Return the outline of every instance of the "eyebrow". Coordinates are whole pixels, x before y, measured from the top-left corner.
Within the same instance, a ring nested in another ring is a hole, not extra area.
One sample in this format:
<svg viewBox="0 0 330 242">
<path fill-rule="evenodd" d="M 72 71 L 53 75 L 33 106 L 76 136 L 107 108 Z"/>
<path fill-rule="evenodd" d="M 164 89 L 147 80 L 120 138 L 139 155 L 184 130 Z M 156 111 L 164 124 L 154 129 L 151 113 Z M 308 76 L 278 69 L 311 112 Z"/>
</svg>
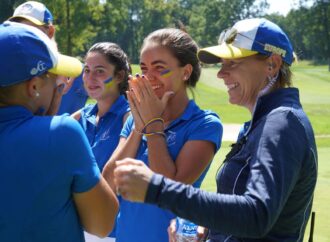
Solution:
<svg viewBox="0 0 330 242">
<path fill-rule="evenodd" d="M 107 69 L 106 68 L 106 67 L 102 65 L 98 65 L 94 67 L 94 69 L 99 68 Z M 86 67 L 90 69 L 90 68 L 85 62 L 85 69 Z"/>
<path fill-rule="evenodd" d="M 151 65 L 162 64 L 168 65 L 167 64 L 165 61 L 161 60 L 156 60 L 152 62 Z M 147 65 L 145 63 L 141 62 L 140 61 L 140 65 Z"/>
</svg>

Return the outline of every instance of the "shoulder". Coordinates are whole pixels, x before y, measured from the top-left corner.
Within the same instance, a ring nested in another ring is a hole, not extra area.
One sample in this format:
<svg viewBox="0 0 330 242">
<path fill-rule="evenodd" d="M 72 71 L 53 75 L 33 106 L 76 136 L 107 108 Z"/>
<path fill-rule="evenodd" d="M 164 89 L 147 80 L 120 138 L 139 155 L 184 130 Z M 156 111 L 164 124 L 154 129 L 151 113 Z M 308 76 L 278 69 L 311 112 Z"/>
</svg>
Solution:
<svg viewBox="0 0 330 242">
<path fill-rule="evenodd" d="M 75 119 L 70 116 L 64 115 L 60 116 L 55 116 L 53 117 L 51 122 L 50 127 L 51 136 L 55 138 L 57 140 L 61 140 L 67 142 L 68 140 L 72 142 L 77 139 L 81 139 L 84 135 L 83 131 L 80 125 Z"/>
<path fill-rule="evenodd" d="M 194 113 L 192 119 L 196 125 L 200 126 L 204 126 L 208 127 L 213 126 L 222 128 L 222 124 L 220 119 L 218 115 L 214 112 L 211 110 L 204 110 L 200 109 Z"/>
</svg>

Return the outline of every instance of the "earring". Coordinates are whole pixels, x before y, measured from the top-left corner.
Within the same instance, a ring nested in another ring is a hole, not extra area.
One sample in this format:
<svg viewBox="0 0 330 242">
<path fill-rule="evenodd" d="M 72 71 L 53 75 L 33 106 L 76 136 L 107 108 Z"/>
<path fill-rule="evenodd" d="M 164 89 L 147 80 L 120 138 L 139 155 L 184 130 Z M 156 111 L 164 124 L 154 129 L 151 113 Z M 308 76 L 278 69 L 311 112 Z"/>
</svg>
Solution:
<svg viewBox="0 0 330 242">
<path fill-rule="evenodd" d="M 39 91 L 38 93 L 37 91 L 35 94 L 35 97 L 39 97 L 40 95 Z"/>
</svg>

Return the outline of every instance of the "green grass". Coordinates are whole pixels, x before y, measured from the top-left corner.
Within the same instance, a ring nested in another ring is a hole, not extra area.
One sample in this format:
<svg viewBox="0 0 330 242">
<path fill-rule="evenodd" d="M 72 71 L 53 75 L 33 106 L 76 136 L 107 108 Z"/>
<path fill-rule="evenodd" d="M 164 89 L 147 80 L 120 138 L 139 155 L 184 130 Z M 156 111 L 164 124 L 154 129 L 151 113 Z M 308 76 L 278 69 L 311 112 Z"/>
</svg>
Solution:
<svg viewBox="0 0 330 242">
<path fill-rule="evenodd" d="M 330 199 L 330 195 L 329 191 L 330 187 L 330 154 L 330 73 L 327 66 L 315 66 L 311 65 L 307 62 L 301 62 L 292 66 L 293 74 L 293 84 L 300 89 L 300 95 L 303 106 L 311 121 L 316 135 L 316 140 L 318 151 L 318 180 L 315 193 L 313 209 L 316 213 L 315 227 L 314 232 L 314 241 L 321 242 L 330 242 L 330 233 L 329 228 L 330 222 L 330 214 L 329 209 Z M 249 114 L 245 109 L 228 104 L 228 98 L 225 87 L 222 80 L 215 78 L 218 68 L 214 67 L 203 69 L 201 80 L 195 91 L 195 99 L 201 107 L 211 109 L 217 112 L 221 118 L 223 123 L 241 123 L 249 119 Z M 216 155 L 208 173 L 202 185 L 202 189 L 209 191 L 216 191 L 216 186 L 215 179 L 216 173 L 229 150 L 230 142 L 223 142 L 221 149 Z M 307 242 L 310 227 L 307 225 L 304 241 Z"/>
</svg>

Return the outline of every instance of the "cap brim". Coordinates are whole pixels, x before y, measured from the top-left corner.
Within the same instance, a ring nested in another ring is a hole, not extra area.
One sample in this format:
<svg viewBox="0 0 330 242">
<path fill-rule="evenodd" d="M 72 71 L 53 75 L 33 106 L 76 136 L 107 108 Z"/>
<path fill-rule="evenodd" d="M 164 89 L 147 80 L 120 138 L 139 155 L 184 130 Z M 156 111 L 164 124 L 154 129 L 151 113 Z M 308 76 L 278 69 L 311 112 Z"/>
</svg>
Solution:
<svg viewBox="0 0 330 242">
<path fill-rule="evenodd" d="M 223 43 L 223 44 L 215 46 L 205 48 L 201 49 L 198 53 L 198 57 L 201 62 L 208 64 L 212 64 L 221 62 L 221 59 L 233 59 L 245 57 L 257 54 L 258 52 L 245 49 L 236 47 L 231 44 L 229 44 Z"/>
<path fill-rule="evenodd" d="M 47 70 L 50 72 L 59 75 L 70 77 L 76 77 L 80 75 L 82 71 L 82 63 L 77 59 L 76 58 L 60 54 L 58 56 L 58 62 L 56 66 L 51 69 Z"/>
<path fill-rule="evenodd" d="M 15 15 L 17 16 L 13 16 L 8 19 L 11 20 L 11 21 L 16 19 L 21 18 L 25 19 L 39 26 L 46 25 L 46 23 L 42 22 L 37 19 L 30 16 L 22 15 Z"/>
</svg>

